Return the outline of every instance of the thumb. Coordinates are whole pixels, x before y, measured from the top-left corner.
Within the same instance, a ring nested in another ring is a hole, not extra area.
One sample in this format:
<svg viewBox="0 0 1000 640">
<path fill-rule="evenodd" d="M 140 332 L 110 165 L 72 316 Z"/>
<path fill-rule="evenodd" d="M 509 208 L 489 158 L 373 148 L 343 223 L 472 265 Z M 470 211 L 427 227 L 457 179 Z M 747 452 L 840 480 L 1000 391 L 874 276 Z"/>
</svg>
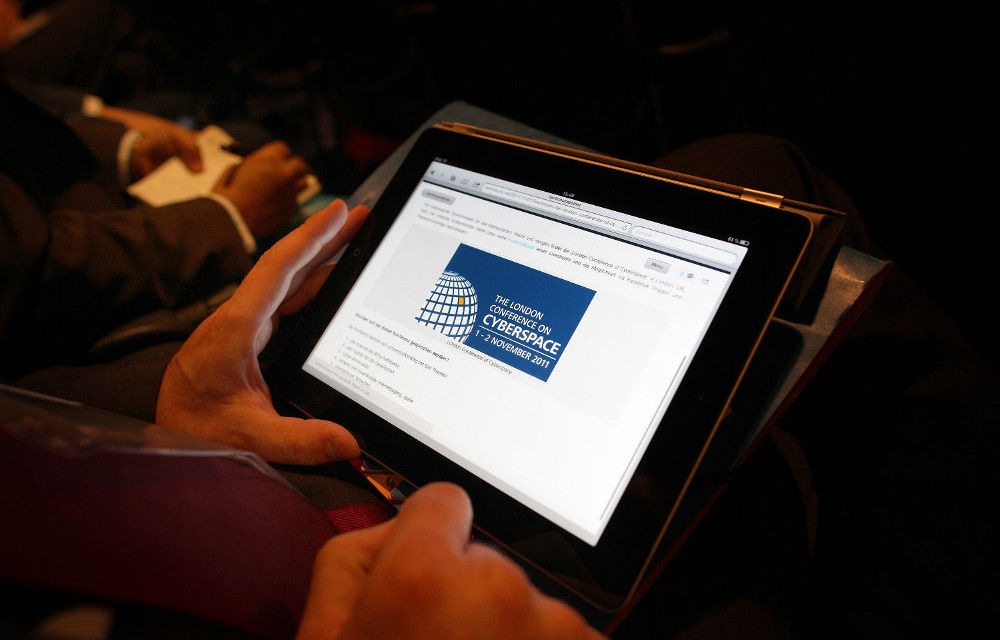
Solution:
<svg viewBox="0 0 1000 640">
<path fill-rule="evenodd" d="M 268 461 L 300 465 L 316 465 L 332 461 L 352 459 L 360 456 L 360 448 L 354 436 L 340 425 L 320 419 L 303 419 L 279 416 L 275 414 L 257 432 L 260 439 L 255 445 L 254 451 Z M 254 422 L 263 423 L 258 417 Z"/>
<path fill-rule="evenodd" d="M 197 139 L 197 135 L 193 132 L 178 126 L 169 131 L 169 138 L 173 149 L 175 153 L 188 168 L 193 172 L 199 172 L 203 170 L 203 164 L 200 150 Z"/>
<path fill-rule="evenodd" d="M 197 173 L 203 171 L 203 164 L 200 150 L 196 144 L 186 144 L 182 146 L 180 156 L 185 165 L 192 171 Z"/>
</svg>

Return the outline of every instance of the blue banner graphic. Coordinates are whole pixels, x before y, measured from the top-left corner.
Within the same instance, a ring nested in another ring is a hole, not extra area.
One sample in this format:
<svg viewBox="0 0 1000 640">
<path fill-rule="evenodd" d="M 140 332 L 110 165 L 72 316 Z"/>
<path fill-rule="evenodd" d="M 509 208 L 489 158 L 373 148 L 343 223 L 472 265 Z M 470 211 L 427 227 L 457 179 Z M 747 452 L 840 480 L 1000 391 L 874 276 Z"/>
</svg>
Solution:
<svg viewBox="0 0 1000 640">
<path fill-rule="evenodd" d="M 547 381 L 594 296 L 596 291 L 461 243 L 415 318 L 418 322 L 464 343 L 478 351 L 543 381 Z"/>
</svg>

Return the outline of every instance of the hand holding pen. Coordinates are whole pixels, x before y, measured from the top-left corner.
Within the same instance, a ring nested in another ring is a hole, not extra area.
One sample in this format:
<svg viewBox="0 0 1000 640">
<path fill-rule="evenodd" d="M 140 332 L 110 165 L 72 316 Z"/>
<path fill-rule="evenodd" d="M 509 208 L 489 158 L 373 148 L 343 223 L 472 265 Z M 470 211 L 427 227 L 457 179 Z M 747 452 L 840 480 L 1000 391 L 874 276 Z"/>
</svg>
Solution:
<svg viewBox="0 0 1000 640">
<path fill-rule="evenodd" d="M 309 169 L 305 161 L 294 153 L 286 143 L 276 140 L 252 152 L 244 146 L 229 145 L 225 150 L 236 153 L 233 148 L 248 151 L 243 162 L 236 166 L 220 179 L 213 191 L 229 199 L 239 210 L 252 234 L 257 238 L 265 237 L 277 231 L 296 211 L 296 196 L 305 184 Z"/>
</svg>

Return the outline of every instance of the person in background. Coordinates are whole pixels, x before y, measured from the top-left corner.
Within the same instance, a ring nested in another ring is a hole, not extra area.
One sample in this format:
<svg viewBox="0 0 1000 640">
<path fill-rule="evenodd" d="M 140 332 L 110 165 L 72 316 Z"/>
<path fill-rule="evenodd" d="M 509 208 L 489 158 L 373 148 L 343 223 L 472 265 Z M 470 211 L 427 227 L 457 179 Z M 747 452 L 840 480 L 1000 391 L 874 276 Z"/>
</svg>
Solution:
<svg viewBox="0 0 1000 640">
<path fill-rule="evenodd" d="M 60 119 L 5 82 L 0 88 L 0 255 L 2 285 L 0 303 L 0 378 L 9 380 L 51 364 L 79 361 L 96 338 L 124 322 L 155 309 L 174 308 L 213 293 L 223 285 L 238 282 L 249 269 L 257 249 L 256 240 L 276 231 L 296 210 L 295 196 L 304 183 L 309 167 L 280 140 L 261 147 L 217 184 L 209 196 L 163 207 L 136 205 L 122 192 L 125 185 L 144 176 L 176 154 L 195 172 L 201 168 L 193 132 L 152 115 L 101 106 L 100 118 L 79 114 Z"/>
<path fill-rule="evenodd" d="M 133 20 L 128 8 L 115 0 L 60 0 L 56 2 L 23 2 L 19 0 L 0 0 L 0 76 L 28 81 L 66 86 L 86 91 L 95 91 L 105 78 L 115 53 L 132 28 Z"/>
</svg>

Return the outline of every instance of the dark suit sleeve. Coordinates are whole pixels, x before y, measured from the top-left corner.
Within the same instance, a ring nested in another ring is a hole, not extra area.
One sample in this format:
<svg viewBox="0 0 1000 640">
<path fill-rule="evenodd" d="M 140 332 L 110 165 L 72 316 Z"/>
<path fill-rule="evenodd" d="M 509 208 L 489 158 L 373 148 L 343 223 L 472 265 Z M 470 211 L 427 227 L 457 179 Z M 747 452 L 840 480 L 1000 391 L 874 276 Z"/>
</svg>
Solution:
<svg viewBox="0 0 1000 640">
<path fill-rule="evenodd" d="M 63 122 L 97 161 L 102 172 L 101 179 L 117 181 L 117 159 L 119 144 L 128 128 L 116 121 L 82 115 L 81 108 L 85 92 L 71 88 L 6 79 L 7 84 L 20 94 L 20 98 L 34 105 L 36 113 L 46 112 L 52 121 L 41 125 L 52 127 L 54 122 Z M 27 113 L 21 104 L 19 112 L 15 112 L 18 117 L 22 117 Z"/>
<path fill-rule="evenodd" d="M 65 122 L 84 144 L 97 161 L 100 167 L 100 179 L 106 184 L 124 187 L 118 183 L 118 151 L 121 140 L 128 129 L 120 123 L 100 118 L 92 118 L 79 115 L 66 117 Z"/>
<path fill-rule="evenodd" d="M 0 173 L 0 210 L 4 218 L 0 227 L 0 247 L 3 253 L 3 302 L 0 326 L 4 354 L 3 375 L 18 374 L 55 362 L 73 362 L 94 340 L 127 321 L 157 308 L 180 306 L 214 292 L 226 283 L 239 281 L 252 265 L 235 228 L 222 206 L 207 197 L 164 207 L 143 206 L 122 210 L 82 210 L 62 208 L 45 213 Z"/>
<path fill-rule="evenodd" d="M 63 119 L 80 114 L 84 98 L 87 94 L 85 91 L 71 87 L 46 83 L 32 82 L 19 78 L 8 76 L 4 80 L 25 97 L 44 109 L 56 118 Z"/>
</svg>

